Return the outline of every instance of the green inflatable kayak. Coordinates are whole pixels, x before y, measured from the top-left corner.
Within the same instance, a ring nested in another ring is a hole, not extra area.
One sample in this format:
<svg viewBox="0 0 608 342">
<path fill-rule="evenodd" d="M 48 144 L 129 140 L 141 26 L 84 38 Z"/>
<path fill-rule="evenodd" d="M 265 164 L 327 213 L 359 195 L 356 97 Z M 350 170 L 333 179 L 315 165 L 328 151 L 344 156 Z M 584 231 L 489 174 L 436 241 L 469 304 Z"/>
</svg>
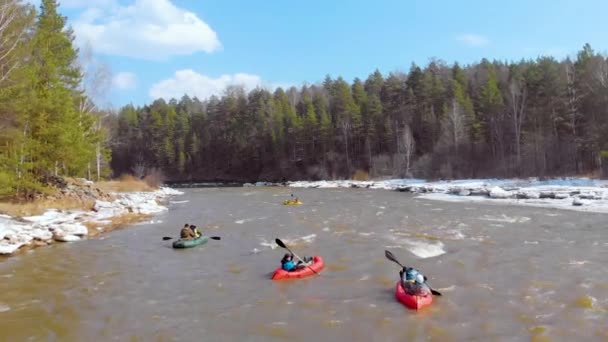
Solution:
<svg viewBox="0 0 608 342">
<path fill-rule="evenodd" d="M 174 242 L 173 243 L 173 248 L 188 248 L 193 247 L 204 244 L 209 240 L 209 236 L 202 236 L 196 239 L 180 239 Z"/>
</svg>

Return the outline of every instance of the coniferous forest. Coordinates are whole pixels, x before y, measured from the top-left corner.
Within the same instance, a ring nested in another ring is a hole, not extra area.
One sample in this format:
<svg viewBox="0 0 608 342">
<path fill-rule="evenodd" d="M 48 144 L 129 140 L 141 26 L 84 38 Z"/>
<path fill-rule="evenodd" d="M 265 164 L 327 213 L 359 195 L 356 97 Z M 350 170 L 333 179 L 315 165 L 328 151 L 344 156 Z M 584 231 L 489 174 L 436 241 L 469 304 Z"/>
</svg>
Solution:
<svg viewBox="0 0 608 342">
<path fill-rule="evenodd" d="M 273 90 L 255 89 L 248 92 L 238 87 L 231 87 L 221 96 L 203 100 L 186 96 L 167 102 L 161 99 L 141 108 L 127 106 L 121 109 L 112 128 L 112 168 L 116 174 L 131 172 L 142 175 L 152 168 L 159 168 L 167 178 L 174 181 L 227 180 L 239 181 L 350 178 L 360 169 L 373 176 L 440 178 L 554 176 L 597 174 L 608 165 L 608 59 L 586 44 L 574 59 L 557 60 L 551 57 L 513 62 L 483 60 L 472 65 L 448 64 L 440 60 L 432 60 L 423 67 L 412 64 L 407 73 L 393 72 L 386 75 L 376 70 L 364 79 L 355 79 L 351 84 L 340 77 L 327 77 L 319 84 Z"/>
<path fill-rule="evenodd" d="M 515 62 L 483 59 L 477 63 L 465 65 L 433 59 L 425 66 L 410 65 L 407 72 L 383 73 L 377 70 L 365 78 L 349 82 L 341 77 L 328 76 L 320 82 L 287 89 L 254 89 L 248 91 L 240 87 L 230 87 L 220 96 L 203 99 L 187 97 L 167 101 L 160 99 L 142 107 L 126 106 L 117 111 L 105 111 L 98 108 L 90 95 L 95 88 L 74 44 L 74 35 L 59 12 L 57 0 L 43 0 L 39 9 L 15 0 L 0 0 L 0 195 L 27 194 L 41 189 L 51 176 L 70 176 L 96 179 L 128 173 L 140 176 L 159 171 L 169 181 L 241 181 L 352 178 L 357 172 L 375 177 L 411 177 L 451 179 L 477 177 L 540 177 L 608 174 L 608 58 L 586 45 L 574 56 L 559 60 L 549 56 Z"/>
</svg>

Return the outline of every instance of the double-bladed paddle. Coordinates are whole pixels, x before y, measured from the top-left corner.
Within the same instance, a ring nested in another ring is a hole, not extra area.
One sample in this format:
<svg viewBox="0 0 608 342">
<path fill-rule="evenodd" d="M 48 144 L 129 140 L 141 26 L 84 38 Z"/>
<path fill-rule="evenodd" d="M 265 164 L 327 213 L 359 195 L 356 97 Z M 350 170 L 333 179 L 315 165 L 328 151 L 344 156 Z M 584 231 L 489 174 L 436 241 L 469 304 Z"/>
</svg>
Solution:
<svg viewBox="0 0 608 342">
<path fill-rule="evenodd" d="M 221 237 L 217 236 L 211 236 L 207 238 L 210 238 L 208 239 L 217 240 L 221 240 Z M 163 241 L 168 240 L 174 239 L 172 238 L 174 237 L 170 237 L 166 236 L 162 238 Z"/>
<path fill-rule="evenodd" d="M 298 256 L 294 253 L 278 238 L 275 239 L 276 244 L 282 248 L 284 248 L 286 249 L 293 255 L 303 263 L 311 270 L 316 274 L 319 275 L 321 275 L 312 268 Z"/>
<path fill-rule="evenodd" d="M 386 258 L 396 263 L 403 268 L 405 268 L 406 267 L 402 265 L 390 251 L 386 250 L 385 249 L 385 254 Z M 430 289 L 432 294 L 435 295 L 440 296 L 443 295 L 439 292 L 430 288 L 430 285 L 429 288 Z M 428 284 L 427 285 L 428 287 Z"/>
</svg>

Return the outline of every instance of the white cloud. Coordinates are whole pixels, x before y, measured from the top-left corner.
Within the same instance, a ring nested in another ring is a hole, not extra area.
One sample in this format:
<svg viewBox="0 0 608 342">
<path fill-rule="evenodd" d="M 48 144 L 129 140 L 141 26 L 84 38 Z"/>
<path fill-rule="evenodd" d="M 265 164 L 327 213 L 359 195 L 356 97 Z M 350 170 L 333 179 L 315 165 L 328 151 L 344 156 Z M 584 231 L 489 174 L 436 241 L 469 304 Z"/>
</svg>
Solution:
<svg viewBox="0 0 608 342">
<path fill-rule="evenodd" d="M 96 7 L 104 7 L 117 6 L 118 4 L 116 0 L 60 0 L 60 7 L 73 8 Z"/>
<path fill-rule="evenodd" d="M 247 91 L 259 86 L 270 88 L 274 88 L 278 85 L 272 84 L 264 84 L 259 76 L 245 73 L 239 73 L 231 75 L 225 74 L 215 78 L 200 74 L 190 69 L 176 71 L 173 77 L 156 83 L 151 88 L 149 92 L 150 97 L 154 99 L 160 98 L 169 99 L 173 98 L 180 99 L 185 93 L 193 97 L 195 96 L 200 99 L 205 99 L 213 95 L 221 95 L 228 86 L 238 85 L 243 86 Z"/>
<path fill-rule="evenodd" d="M 221 48 L 221 44 L 215 31 L 194 13 L 178 7 L 169 0 L 136 0 L 132 5 L 122 6 L 111 0 L 94 0 L 98 7 L 88 7 L 73 24 L 79 46 L 87 41 L 91 42 L 97 52 L 140 59 L 153 60 L 162 60 L 172 56 L 183 55 L 190 55 L 197 52 L 211 53 Z M 86 0 L 71 0 L 72 5 L 84 4 Z"/>
<path fill-rule="evenodd" d="M 456 39 L 461 42 L 467 45 L 476 47 L 486 45 L 490 43 L 489 39 L 481 35 L 468 33 L 469 34 L 463 34 L 458 36 Z"/>
<path fill-rule="evenodd" d="M 117 0 L 60 0 L 60 11 L 65 8 L 75 9 L 79 8 L 90 7 L 105 7 L 114 6 L 118 5 Z M 37 7 L 40 5 L 41 1 L 39 0 L 27 0 L 25 1 Z"/>
<path fill-rule="evenodd" d="M 121 72 L 117 74 L 112 78 L 112 84 L 113 88 L 116 88 L 122 90 L 128 90 L 135 89 L 137 82 L 137 78 L 135 74 L 130 72 Z"/>
</svg>

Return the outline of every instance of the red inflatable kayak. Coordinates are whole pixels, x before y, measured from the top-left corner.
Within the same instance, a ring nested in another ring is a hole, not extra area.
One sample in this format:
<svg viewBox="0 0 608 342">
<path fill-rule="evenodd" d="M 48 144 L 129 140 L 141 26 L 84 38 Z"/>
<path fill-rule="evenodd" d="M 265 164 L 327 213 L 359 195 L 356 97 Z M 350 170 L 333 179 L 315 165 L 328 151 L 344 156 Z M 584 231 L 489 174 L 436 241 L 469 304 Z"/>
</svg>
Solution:
<svg viewBox="0 0 608 342">
<path fill-rule="evenodd" d="M 280 267 L 276 269 L 272 277 L 272 281 L 273 280 L 296 279 L 303 278 L 315 275 L 315 272 L 319 273 L 324 267 L 324 261 L 322 257 L 318 256 L 313 256 L 313 263 L 308 267 L 300 268 L 294 271 L 289 272 L 284 270 Z"/>
<path fill-rule="evenodd" d="M 432 294 L 425 296 L 409 295 L 411 294 L 406 293 L 400 281 L 398 281 L 396 285 L 395 296 L 398 301 L 409 308 L 413 309 L 418 310 L 422 308 L 431 304 L 433 300 Z"/>
</svg>

